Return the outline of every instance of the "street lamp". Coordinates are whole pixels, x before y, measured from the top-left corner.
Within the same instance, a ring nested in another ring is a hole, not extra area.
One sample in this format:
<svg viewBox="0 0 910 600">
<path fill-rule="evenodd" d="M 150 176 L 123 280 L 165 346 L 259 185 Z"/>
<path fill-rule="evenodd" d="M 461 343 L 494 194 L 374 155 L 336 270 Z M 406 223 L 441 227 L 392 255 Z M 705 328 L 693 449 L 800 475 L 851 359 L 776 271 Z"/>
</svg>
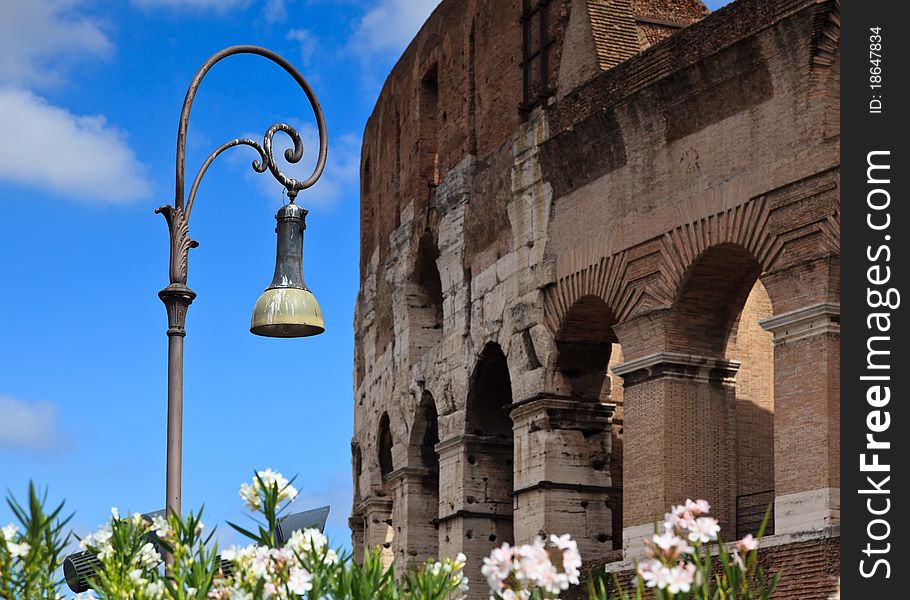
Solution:
<svg viewBox="0 0 910 600">
<path fill-rule="evenodd" d="M 252 163 L 253 169 L 260 174 L 268 170 L 287 191 L 289 203 L 281 208 L 276 216 L 278 237 L 276 266 L 272 282 L 256 303 L 252 316 L 250 331 L 257 335 L 276 337 L 303 337 L 324 332 L 324 324 L 319 304 L 304 283 L 302 268 L 302 245 L 307 211 L 294 202 L 299 191 L 312 186 L 322 174 L 327 157 L 327 140 L 324 116 L 314 93 L 304 78 L 286 59 L 264 48 L 244 45 L 224 49 L 211 56 L 196 73 L 187 91 L 179 121 L 176 154 L 176 187 L 174 204 L 157 208 L 167 221 L 170 238 L 170 284 L 158 293 L 168 313 L 168 399 L 166 509 L 179 515 L 181 510 L 183 363 L 186 312 L 196 295 L 187 285 L 188 251 L 199 244 L 189 236 L 188 223 L 200 181 L 213 160 L 227 149 L 240 145 L 250 146 L 258 152 L 260 158 Z M 293 140 L 293 148 L 285 151 L 286 161 L 298 163 L 303 155 L 303 144 L 299 133 L 290 125 L 279 123 L 271 126 L 264 135 L 262 144 L 250 139 L 235 139 L 223 144 L 208 156 L 195 177 L 188 196 L 184 197 L 186 134 L 193 100 L 203 78 L 216 63 L 234 54 L 254 54 L 268 59 L 282 67 L 300 86 L 313 108 L 319 133 L 319 152 L 314 171 L 306 180 L 300 181 L 285 176 L 279 169 L 272 152 L 272 138 L 281 131 Z"/>
</svg>

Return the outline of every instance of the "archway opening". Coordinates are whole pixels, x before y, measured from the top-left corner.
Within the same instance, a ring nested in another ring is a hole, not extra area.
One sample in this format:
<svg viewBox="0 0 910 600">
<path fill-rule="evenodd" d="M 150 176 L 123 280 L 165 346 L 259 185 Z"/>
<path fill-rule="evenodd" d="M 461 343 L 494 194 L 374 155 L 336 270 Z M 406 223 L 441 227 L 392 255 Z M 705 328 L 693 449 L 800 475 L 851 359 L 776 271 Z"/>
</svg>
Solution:
<svg viewBox="0 0 910 600">
<path fill-rule="evenodd" d="M 513 425 L 510 413 L 513 398 L 510 377 L 506 358 L 499 344 L 488 343 L 478 357 L 470 382 L 466 406 L 466 422 L 463 463 L 466 474 L 465 493 L 465 509 L 484 517 L 465 532 L 471 544 L 479 544 L 496 545 L 514 540 L 514 531 L 512 526 L 514 477 L 514 448 Z"/>
<path fill-rule="evenodd" d="M 411 327 L 409 329 L 409 342 L 414 358 L 419 358 L 427 349 L 436 345 L 441 341 L 443 321 L 443 298 L 441 278 L 436 261 L 441 255 L 431 232 L 426 230 L 419 240 L 415 261 L 415 266 L 407 292 L 407 300 Z"/>
<path fill-rule="evenodd" d="M 727 512 L 724 526 L 735 526 L 737 537 L 757 531 L 767 508 L 774 502 L 773 448 L 774 386 L 773 336 L 761 327 L 760 322 L 773 314 L 770 298 L 759 278 L 763 269 L 750 252 L 738 245 L 720 244 L 708 249 L 698 257 L 684 278 L 668 332 L 668 340 L 671 350 L 722 361 L 715 363 L 728 373 L 727 380 L 714 382 L 714 400 L 702 419 L 715 422 L 716 437 L 723 436 L 726 460 L 724 466 L 724 487 L 713 501 Z M 708 452 L 707 446 L 717 445 L 718 439 L 702 439 L 700 452 Z M 773 533 L 773 519 L 766 534 Z M 725 390 L 722 396 L 717 396 L 719 388 Z"/>
<path fill-rule="evenodd" d="M 415 413 L 409 437 L 408 460 L 409 470 L 406 495 L 401 500 L 407 503 L 404 513 L 406 517 L 405 530 L 406 542 L 400 545 L 399 558 L 401 566 L 418 563 L 438 556 L 439 549 L 438 532 L 439 506 L 439 458 L 435 448 L 439 441 L 437 407 L 432 394 L 428 391 L 423 391 Z"/>
<path fill-rule="evenodd" d="M 479 356 L 471 380 L 467 402 L 466 429 L 467 433 L 511 442 L 513 436 L 511 419 L 509 413 L 512 401 L 511 383 L 506 358 L 500 346 L 495 343 L 488 343 Z M 508 476 L 511 478 L 511 469 Z"/>
<path fill-rule="evenodd" d="M 393 440 L 390 427 L 390 421 L 387 413 L 383 413 L 380 419 L 377 438 L 378 456 L 381 477 L 384 479 L 393 471 L 393 461 L 392 454 Z"/>
<path fill-rule="evenodd" d="M 613 550 L 621 550 L 623 519 L 623 394 L 622 379 L 612 371 L 612 367 L 623 362 L 622 349 L 613 327 L 618 320 L 601 297 L 583 296 L 574 303 L 565 316 L 556 337 L 557 356 L 556 369 L 561 378 L 556 382 L 561 387 L 556 390 L 578 401 L 611 405 L 613 412 L 610 424 L 610 443 L 606 455 L 603 444 L 597 443 L 595 435 L 589 438 L 589 452 L 592 469 L 609 471 L 611 490 L 606 495 L 606 501 L 611 513 L 611 534 L 610 545 Z"/>
</svg>

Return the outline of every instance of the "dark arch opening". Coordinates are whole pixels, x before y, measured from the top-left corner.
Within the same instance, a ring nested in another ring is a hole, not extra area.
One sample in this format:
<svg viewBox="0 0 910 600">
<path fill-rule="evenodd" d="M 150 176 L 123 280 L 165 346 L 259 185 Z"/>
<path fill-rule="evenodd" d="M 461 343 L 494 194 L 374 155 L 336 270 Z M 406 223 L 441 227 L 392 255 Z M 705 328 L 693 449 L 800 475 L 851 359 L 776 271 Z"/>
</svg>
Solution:
<svg viewBox="0 0 910 600">
<path fill-rule="evenodd" d="M 471 380 L 467 402 L 466 433 L 512 441 L 512 422 L 509 412 L 512 401 L 511 382 L 506 358 L 499 345 L 491 342 L 486 345 L 478 358 Z"/>
<path fill-rule="evenodd" d="M 774 359 L 773 336 L 762 329 L 759 322 L 773 315 L 770 297 L 759 279 L 763 268 L 750 252 L 739 245 L 725 243 L 710 247 L 695 260 L 683 279 L 667 333 L 668 345 L 672 350 L 729 361 L 735 372 L 734 382 L 725 384 L 723 408 L 717 398 L 711 412 L 722 411 L 715 418 L 723 420 L 716 427 L 717 432 L 724 431 L 726 461 L 722 496 L 710 500 L 728 507 L 725 526 L 736 526 L 736 537 L 757 532 L 765 510 L 774 500 L 773 452 L 774 388 Z M 766 534 L 773 534 L 773 519 Z"/>
<path fill-rule="evenodd" d="M 699 256 L 683 278 L 674 310 L 673 328 L 669 336 L 671 343 L 683 345 L 682 350 L 695 354 L 718 357 L 723 357 L 732 328 L 761 272 L 761 266 L 747 250 L 737 245 L 725 243 L 713 246 Z"/>
<path fill-rule="evenodd" d="M 384 478 L 393 471 L 392 449 L 393 445 L 393 440 L 390 428 L 390 421 L 387 413 L 384 413 L 380 419 L 378 434 L 378 457 L 381 476 Z"/>
<path fill-rule="evenodd" d="M 613 352 L 613 345 L 619 342 L 612 328 L 617 321 L 604 301 L 597 296 L 586 296 L 579 299 L 570 309 L 564 319 L 556 338 L 558 353 L 556 367 L 564 376 L 569 386 L 570 395 L 578 399 L 595 402 L 600 401 L 605 392 L 609 395 L 609 385 L 605 391 L 604 386 L 607 375 L 607 367 Z"/>
<path fill-rule="evenodd" d="M 439 460 L 435 447 L 439 441 L 437 408 L 432 394 L 425 390 L 422 395 L 415 422 L 415 432 L 419 432 L 418 423 L 422 431 L 419 442 L 419 454 L 422 467 L 430 469 L 430 473 L 438 479 Z"/>
<path fill-rule="evenodd" d="M 431 232 L 427 230 L 420 238 L 415 259 L 415 264 L 407 299 L 411 326 L 409 342 L 415 358 L 419 357 L 425 350 L 439 343 L 442 334 L 443 316 L 443 298 L 441 278 L 436 261 L 441 255 Z"/>
<path fill-rule="evenodd" d="M 424 390 L 415 412 L 409 438 L 409 466 L 421 467 L 419 488 L 416 481 L 409 485 L 408 492 L 404 498 L 406 504 L 407 548 L 401 547 L 399 553 L 400 565 L 413 565 L 437 556 L 439 548 L 438 530 L 439 506 L 439 459 L 435 448 L 439 441 L 437 408 L 432 393 Z"/>
<path fill-rule="evenodd" d="M 510 414 L 512 403 L 512 388 L 506 357 L 498 343 L 488 343 L 478 357 L 471 378 L 467 397 L 463 462 L 461 466 L 465 474 L 468 510 L 489 518 L 473 520 L 474 525 L 465 532 L 465 537 L 499 542 L 512 542 L 514 538 L 513 522 L 514 454 L 513 423 Z"/>
<path fill-rule="evenodd" d="M 590 461 L 593 467 L 599 470 L 605 468 L 609 471 L 611 490 L 607 495 L 606 501 L 611 513 L 611 549 L 616 550 L 622 548 L 623 506 L 623 397 L 622 378 L 611 371 L 611 367 L 622 362 L 622 350 L 613 328 L 618 320 L 602 298 L 592 295 L 580 297 L 567 312 L 556 335 L 557 358 L 556 369 L 561 374 L 568 389 L 559 390 L 576 400 L 593 403 L 604 403 L 614 405 L 609 433 L 610 439 L 609 456 L 603 456 L 603 447 L 594 435 L 589 438 Z"/>
</svg>

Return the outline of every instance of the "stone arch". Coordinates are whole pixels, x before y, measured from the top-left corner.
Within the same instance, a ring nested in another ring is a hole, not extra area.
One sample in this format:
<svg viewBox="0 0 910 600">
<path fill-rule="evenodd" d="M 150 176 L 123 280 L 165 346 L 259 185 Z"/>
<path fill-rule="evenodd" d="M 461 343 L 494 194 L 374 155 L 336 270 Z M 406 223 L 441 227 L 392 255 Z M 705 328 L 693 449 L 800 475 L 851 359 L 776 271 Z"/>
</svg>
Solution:
<svg viewBox="0 0 910 600">
<path fill-rule="evenodd" d="M 409 457 L 412 465 L 420 468 L 429 470 L 432 476 L 438 479 L 438 470 L 439 466 L 438 457 L 435 447 L 439 442 L 438 412 L 435 400 L 430 391 L 424 390 L 417 406 L 409 438 L 409 449 L 414 457 Z"/>
<path fill-rule="evenodd" d="M 351 444 L 353 484 L 353 502 L 355 506 L 361 501 L 361 492 L 360 488 L 363 468 L 362 461 L 362 451 L 359 443 L 356 439 L 352 439 Z"/>
<path fill-rule="evenodd" d="M 697 399 L 694 408 L 707 425 L 695 453 L 716 453 L 719 446 L 724 448 L 725 463 L 715 467 L 724 471 L 724 476 L 705 488 L 725 519 L 724 528 L 736 527 L 735 534 L 755 533 L 766 508 L 774 499 L 774 442 L 773 431 L 774 409 L 774 348 L 772 335 L 759 325 L 774 314 L 771 299 L 760 279 L 763 271 L 762 263 L 747 247 L 723 241 L 708 247 L 693 260 L 680 281 L 678 292 L 666 324 L 667 351 L 690 356 L 687 360 L 711 366 L 698 376 L 706 379 L 711 389 L 691 378 L 690 391 Z"/>
<path fill-rule="evenodd" d="M 488 342 L 477 358 L 469 383 L 468 397 L 466 403 L 465 430 L 468 434 L 492 438 L 502 441 L 512 441 L 512 422 L 508 412 L 512 402 L 511 379 L 507 359 L 500 345 L 494 342 Z"/>
<path fill-rule="evenodd" d="M 761 266 L 747 249 L 731 243 L 721 243 L 705 250 L 693 261 L 680 282 L 669 325 L 668 340 L 671 350 L 722 358 L 724 353 L 731 330 L 762 270 Z"/>
<path fill-rule="evenodd" d="M 486 547 L 514 541 L 512 525 L 514 477 L 514 433 L 510 413 L 513 402 L 510 373 L 506 356 L 498 343 L 488 342 L 478 356 L 470 379 L 466 403 L 465 426 L 462 449 L 465 474 L 464 510 L 477 515 L 465 531 L 469 544 Z"/>
<path fill-rule="evenodd" d="M 414 266 L 407 290 L 408 315 L 410 323 L 409 334 L 413 358 L 418 358 L 428 349 L 438 344 L 442 337 L 443 317 L 443 296 L 441 279 L 437 264 L 440 253 L 434 237 L 430 230 L 426 230 L 421 236 L 418 242 L 414 260 Z"/>
<path fill-rule="evenodd" d="M 612 367 L 623 362 L 622 348 L 613 327 L 618 319 L 603 298 L 590 294 L 579 297 L 566 312 L 555 337 L 557 353 L 555 368 L 558 375 L 557 379 L 565 388 L 560 391 L 576 402 L 609 405 L 604 431 L 597 432 L 590 428 L 577 443 L 584 447 L 580 450 L 588 456 L 585 462 L 595 471 L 608 471 L 610 490 L 593 499 L 605 501 L 610 511 L 610 549 L 617 550 L 622 547 L 623 457 L 623 395 L 622 378 L 612 371 Z M 601 547 L 595 547 L 599 557 L 605 556 Z M 591 506 L 592 497 L 585 497 L 585 506 Z M 583 419 L 591 417 L 580 411 L 579 416 Z M 579 422 L 574 427 L 584 428 L 586 424 Z"/>
<path fill-rule="evenodd" d="M 396 557 L 401 568 L 438 556 L 439 485 L 440 481 L 439 460 L 436 447 L 439 442 L 437 407 L 433 395 L 424 389 L 415 409 L 408 439 L 407 456 L 407 465 L 398 471 L 395 480 L 394 503 L 398 509 L 396 523 Z"/>
<path fill-rule="evenodd" d="M 391 430 L 388 412 L 384 412 L 380 418 L 377 433 L 376 443 L 377 453 L 377 460 L 379 465 L 381 478 L 384 482 L 385 478 L 394 470 L 393 455 L 392 450 L 394 443 Z"/>
<path fill-rule="evenodd" d="M 760 197 L 715 214 L 691 221 L 664 234 L 660 239 L 661 277 L 649 286 L 649 294 L 658 299 L 663 306 L 670 307 L 677 301 L 686 281 L 690 276 L 692 269 L 712 247 L 735 246 L 748 253 L 759 266 L 759 272 L 770 270 L 778 260 L 783 244 L 779 237 L 769 232 L 770 208 L 765 198 Z"/>
<path fill-rule="evenodd" d="M 604 382 L 609 381 L 607 374 L 607 366 L 612 354 L 614 345 L 619 343 L 612 327 L 617 321 L 605 302 L 599 296 L 587 295 L 578 299 L 567 312 L 555 337 L 557 351 L 556 370 L 562 375 L 566 385 L 566 393 L 574 399 L 596 402 L 610 393 L 610 386 Z"/>
</svg>

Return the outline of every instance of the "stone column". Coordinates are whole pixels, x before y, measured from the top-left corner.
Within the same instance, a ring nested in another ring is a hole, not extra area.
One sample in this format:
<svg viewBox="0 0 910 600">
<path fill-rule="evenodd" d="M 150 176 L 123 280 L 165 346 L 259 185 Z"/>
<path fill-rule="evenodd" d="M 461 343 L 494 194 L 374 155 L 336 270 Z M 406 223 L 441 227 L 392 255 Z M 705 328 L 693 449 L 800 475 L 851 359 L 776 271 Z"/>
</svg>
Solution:
<svg viewBox="0 0 910 600">
<path fill-rule="evenodd" d="M 385 483 L 391 490 L 393 500 L 392 523 L 394 530 L 394 539 L 392 546 L 398 572 L 402 572 L 413 564 L 422 562 L 438 554 L 438 537 L 436 527 L 438 512 L 438 479 L 428 468 L 403 467 L 393 471 L 385 477 Z"/>
<path fill-rule="evenodd" d="M 840 359 L 839 303 L 820 302 L 782 313 L 761 322 L 762 327 L 774 334 L 774 468 L 775 490 L 775 534 L 788 534 L 822 529 L 840 522 L 839 455 Z"/>
<path fill-rule="evenodd" d="M 515 469 L 515 503 L 514 528 L 516 544 L 527 543 L 540 534 L 571 534 L 578 543 L 581 554 L 589 562 L 605 562 L 613 549 L 612 512 L 609 506 L 614 492 L 609 472 L 611 445 L 611 420 L 613 405 L 549 395 L 543 395 L 516 404 L 511 413 L 514 423 Z"/>
<path fill-rule="evenodd" d="M 364 543 L 364 552 L 368 552 L 378 546 L 382 548 L 383 562 L 387 568 L 394 559 L 392 548 L 392 543 L 394 539 L 394 533 L 392 517 L 393 503 L 391 498 L 387 496 L 371 496 L 363 501 L 358 508 L 358 512 L 363 515 L 364 525 L 363 539 Z"/>
<path fill-rule="evenodd" d="M 352 546 L 354 554 L 353 558 L 356 562 L 361 563 L 363 559 L 365 527 L 365 521 L 363 515 L 358 513 L 353 513 L 348 520 L 348 524 L 351 531 Z"/>
<path fill-rule="evenodd" d="M 470 579 L 473 598 L 485 598 L 486 580 L 481 573 L 482 558 L 488 555 L 491 549 L 505 542 L 513 543 L 512 520 L 512 477 L 502 477 L 502 472 L 512 473 L 512 442 L 475 435 L 463 434 L 438 443 L 435 448 L 439 456 L 440 477 L 439 502 L 439 555 L 452 558 L 462 551 L 469 560 L 464 572 Z"/>
<path fill-rule="evenodd" d="M 740 363 L 718 358 L 672 352 L 658 352 L 617 365 L 612 370 L 624 379 L 624 441 L 623 548 L 627 559 L 642 555 L 642 540 L 653 534 L 654 521 L 660 521 L 671 505 L 680 503 L 687 498 L 705 498 L 712 504 L 712 512 L 726 533 L 735 530 L 735 487 L 732 475 L 735 464 L 735 453 L 732 447 L 735 392 L 735 376 Z"/>
</svg>

